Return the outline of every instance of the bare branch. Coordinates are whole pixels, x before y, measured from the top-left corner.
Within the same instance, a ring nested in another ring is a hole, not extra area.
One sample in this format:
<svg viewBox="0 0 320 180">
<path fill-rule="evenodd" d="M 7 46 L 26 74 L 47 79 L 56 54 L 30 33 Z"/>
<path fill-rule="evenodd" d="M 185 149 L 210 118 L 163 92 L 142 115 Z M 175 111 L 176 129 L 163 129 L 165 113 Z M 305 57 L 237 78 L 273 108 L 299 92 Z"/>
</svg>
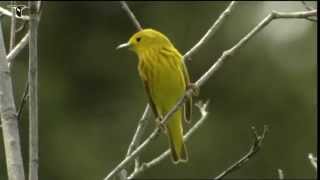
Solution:
<svg viewBox="0 0 320 180">
<path fill-rule="evenodd" d="M 15 47 L 14 49 L 10 51 L 10 52 L 7 56 L 8 63 L 9 69 L 12 64 L 13 62 L 13 60 L 21 51 L 28 43 L 29 42 L 29 38 L 30 32 L 28 32 Z M 20 103 L 18 111 L 17 119 L 20 121 L 23 110 L 25 104 L 28 96 L 28 93 L 29 85 L 27 80 L 26 83 L 22 97 Z"/>
<path fill-rule="evenodd" d="M 117 165 L 104 179 L 105 180 L 107 180 L 114 176 L 117 173 L 122 169 L 130 162 L 139 154 L 145 150 L 145 147 L 153 141 L 157 137 L 158 137 L 160 131 L 159 127 L 158 127 L 154 129 L 154 130 L 145 141 L 141 144 L 132 152 L 130 156 L 128 156 Z"/>
<path fill-rule="evenodd" d="M 142 116 L 139 121 L 138 124 L 136 131 L 133 137 L 132 141 L 129 146 L 127 153 L 127 156 L 130 155 L 133 150 L 134 149 L 135 149 L 140 142 L 142 136 L 142 132 L 146 126 L 148 116 L 149 118 L 150 112 L 150 107 L 148 103 L 147 105 Z"/>
<path fill-rule="evenodd" d="M 316 171 L 317 169 L 317 157 L 315 157 L 311 152 L 308 156 L 309 159 L 311 164 L 315 169 Z"/>
<path fill-rule="evenodd" d="M 211 27 L 210 27 L 206 33 L 193 47 L 184 55 L 184 59 L 190 59 L 192 55 L 198 51 L 215 33 L 220 27 L 221 25 L 231 13 L 235 6 L 238 2 L 234 1 L 232 1 L 228 6 Z"/>
<path fill-rule="evenodd" d="M 315 18 L 309 17 L 307 18 L 306 19 L 312 22 L 317 22 L 317 18 L 313 17 Z"/>
<path fill-rule="evenodd" d="M 277 12 L 272 12 L 256 26 L 234 46 L 228 50 L 224 51 L 222 55 L 209 69 L 209 70 L 202 75 L 195 83 L 195 87 L 200 87 L 213 75 L 216 70 L 218 70 L 224 61 L 226 59 L 235 53 L 239 49 L 244 45 L 258 32 L 262 29 L 274 19 L 287 18 L 297 18 L 306 19 L 307 17 L 316 16 L 317 14 L 317 10 L 311 10 L 313 11 L 290 12 L 291 13 Z M 110 179 L 113 175 L 123 168 L 130 162 L 140 153 L 144 150 L 147 145 L 156 138 L 159 132 L 160 132 L 158 126 L 141 145 L 134 151 L 122 161 L 109 173 L 105 179 L 106 180 Z M 185 94 L 177 103 L 163 118 L 161 122 L 164 125 L 169 118 L 169 117 L 177 111 L 182 105 L 186 101 L 186 97 L 192 96 L 193 89 L 188 89 Z"/>
<path fill-rule="evenodd" d="M 39 2 L 37 1 L 29 1 L 30 16 L 29 27 L 30 36 L 29 41 L 29 70 L 28 74 L 29 94 L 29 180 L 38 180 L 39 145 L 38 143 L 39 139 L 38 132 L 38 41 L 38 37 L 39 15 L 39 10 L 38 6 Z"/>
<path fill-rule="evenodd" d="M 133 13 L 130 9 L 126 2 L 124 1 L 120 1 L 121 5 L 121 6 L 123 9 L 127 14 L 132 21 L 134 25 L 138 30 L 139 31 L 143 29 L 141 25 Z"/>
<path fill-rule="evenodd" d="M 220 16 L 217 20 L 211 27 L 207 32 L 196 45 L 193 46 L 184 56 L 184 60 L 186 59 L 198 51 L 215 33 L 220 27 L 221 25 L 229 14 L 230 14 L 237 2 L 232 1 L 226 9 Z M 133 22 L 138 30 L 141 30 L 141 26 L 140 24 L 133 13 L 129 8 L 125 1 L 121 1 L 122 6 L 129 16 L 130 18 Z M 142 132 L 136 131 L 136 133 L 143 134 Z"/>
<path fill-rule="evenodd" d="M 220 56 L 218 60 L 211 66 L 207 72 L 206 72 L 194 83 L 195 87 L 200 87 L 219 69 L 224 61 L 226 59 L 231 56 L 247 43 L 253 36 L 267 25 L 273 20 L 276 19 L 289 18 L 300 18 L 304 19 L 307 17 L 316 16 L 317 14 L 317 10 L 311 10 L 313 11 L 292 12 L 288 13 L 280 12 L 275 12 L 275 11 L 271 13 L 256 26 L 246 35 L 235 45 L 231 48 L 230 49 L 223 52 L 222 56 Z M 180 99 L 176 104 L 163 118 L 161 122 L 163 124 L 165 124 L 168 119 L 184 104 L 187 98 L 187 97 L 192 96 L 193 91 L 192 87 L 186 91 L 184 96 L 180 98 Z"/>
<path fill-rule="evenodd" d="M 226 18 L 231 12 L 236 3 L 237 2 L 231 2 L 227 8 L 218 19 L 211 27 L 208 31 L 195 46 L 192 47 L 184 56 L 184 60 L 188 58 L 185 57 L 190 57 L 197 51 L 207 42 L 209 38 L 213 36 L 217 30 L 221 25 Z M 121 1 L 122 6 L 129 16 L 129 17 L 133 22 L 138 30 L 140 30 L 141 26 L 140 24 L 133 13 L 129 8 L 125 1 Z M 143 132 L 136 131 L 136 134 L 143 134 Z M 130 145 L 129 148 L 127 155 L 131 153 L 128 152 L 131 152 Z"/>
<path fill-rule="evenodd" d="M 23 30 L 25 29 L 27 21 L 23 21 L 21 25 L 19 25 L 21 26 L 16 29 L 16 33 L 18 33 Z"/>
<path fill-rule="evenodd" d="M 140 143 L 145 130 L 145 128 L 147 125 L 147 119 L 149 115 L 150 113 L 151 115 L 151 109 L 149 104 L 147 104 L 143 114 L 138 123 L 138 125 L 136 131 L 130 144 L 126 156 L 129 156 L 132 152 L 133 150 L 137 148 Z M 132 21 L 134 25 L 137 29 L 138 31 L 142 30 L 142 26 L 141 25 L 125 1 L 120 1 L 121 6 L 128 16 Z M 135 160 L 135 168 L 133 169 L 137 169 L 139 165 L 139 157 L 137 156 Z M 120 174 L 119 176 L 121 177 L 124 176 Z M 123 171 L 127 171 L 125 170 L 123 169 Z"/>
<path fill-rule="evenodd" d="M 278 169 L 278 172 L 279 180 L 284 180 L 284 174 L 282 169 Z"/>
<path fill-rule="evenodd" d="M 15 8 L 11 8 L 11 13 L 12 11 L 13 16 L 11 16 L 11 20 L 10 35 L 10 43 L 9 48 L 10 52 L 12 50 L 14 45 L 15 45 L 16 25 L 16 12 Z M 13 0 L 11 2 L 12 7 L 13 6 L 15 6 L 15 1 Z"/>
<path fill-rule="evenodd" d="M 247 34 L 236 44 L 231 48 L 228 50 L 224 51 L 222 55 L 214 64 L 196 83 L 196 85 L 200 86 L 210 78 L 213 73 L 221 66 L 224 60 L 231 56 L 238 50 L 242 47 L 257 33 L 266 26 L 273 20 L 277 19 L 292 18 L 304 19 L 308 17 L 315 16 L 317 15 L 317 10 L 312 10 L 312 11 L 292 12 L 287 13 L 281 12 L 275 12 L 275 11 L 271 13 L 267 16 Z"/>
<path fill-rule="evenodd" d="M 201 118 L 195 123 L 193 127 L 189 129 L 187 133 L 185 134 L 183 138 L 184 142 L 188 141 L 189 139 L 196 130 L 200 128 L 200 126 L 204 123 L 208 116 L 207 107 L 209 103 L 209 101 L 205 102 L 204 104 L 200 102 L 197 105 L 201 113 Z M 129 175 L 127 179 L 132 179 L 134 178 L 147 169 L 159 164 L 161 162 L 170 155 L 170 149 L 167 149 L 167 150 L 157 157 L 150 161 L 142 164 L 142 165 L 131 174 Z"/>
<path fill-rule="evenodd" d="M 2 125 L 2 129 L 4 141 L 4 145 L 8 178 L 10 180 L 25 180 L 24 170 L 22 157 L 21 150 L 19 132 L 16 114 L 16 109 L 13 95 L 12 82 L 10 71 L 7 60 L 2 29 L 2 24 L 0 20 L 0 112 Z"/>
<path fill-rule="evenodd" d="M 12 12 L 11 12 L 8 10 L 4 8 L 3 9 L 0 5 L 0 15 L 2 13 L 4 15 L 11 17 L 12 16 Z M 15 15 L 15 16 L 17 19 L 28 20 L 30 19 L 29 16 L 24 16 L 24 15 L 20 17 L 20 16 Z"/>
<path fill-rule="evenodd" d="M 126 157 L 127 156 L 129 156 L 132 152 L 133 150 L 137 148 L 141 141 L 142 136 L 149 121 L 148 122 L 148 117 L 149 117 L 151 113 L 150 106 L 148 103 L 147 105 L 142 116 L 139 121 L 138 124 L 136 131 L 130 144 L 128 149 Z M 139 164 L 139 158 L 137 157 L 135 161 L 135 169 L 138 168 Z"/>
<path fill-rule="evenodd" d="M 229 167 L 216 177 L 214 179 L 216 180 L 221 179 L 232 172 L 238 169 L 251 159 L 250 158 L 254 155 L 261 149 L 262 143 L 268 130 L 268 126 L 264 126 L 264 130 L 261 136 L 259 136 L 254 126 L 252 129 L 254 137 L 254 141 L 248 153 L 246 154 L 239 160 Z"/>
<path fill-rule="evenodd" d="M 289 12 L 280 12 L 274 11 L 269 15 L 272 15 L 270 22 L 271 21 L 274 19 L 295 19 L 299 18 L 301 19 L 305 19 L 309 17 L 313 17 L 317 16 L 317 10 L 312 10 L 310 11 L 305 11 Z"/>
<path fill-rule="evenodd" d="M 10 52 L 7 56 L 9 63 L 9 67 L 11 66 L 12 62 L 12 61 L 21 51 L 29 42 L 30 31 L 29 33 L 28 31 L 25 35 L 12 51 L 10 51 Z M 27 100 L 29 88 L 28 80 L 26 83 L 24 91 L 21 99 L 20 104 L 18 111 L 18 120 L 20 120 L 23 110 Z M 36 4 L 38 11 L 39 9 L 38 21 L 40 21 L 40 19 L 42 12 L 42 6 L 41 1 L 38 1 L 37 6 Z M 16 33 L 24 28 L 26 23 L 24 20 L 23 24 L 20 29 L 17 30 Z"/>
<path fill-rule="evenodd" d="M 24 89 L 22 97 L 20 101 L 20 105 L 18 111 L 17 120 L 19 121 L 21 118 L 22 113 L 27 100 L 28 95 L 28 91 L 29 87 L 28 81 L 26 81 L 25 85 L 25 89 Z"/>
<path fill-rule="evenodd" d="M 310 10 L 308 11 L 315 9 L 313 8 L 312 8 L 308 5 L 307 4 L 305 1 L 301 1 L 302 4 L 306 10 Z M 310 17 L 306 18 L 306 19 L 313 22 L 317 22 L 317 18 L 316 17 L 312 18 L 313 17 Z"/>
<path fill-rule="evenodd" d="M 29 32 L 25 34 L 25 35 L 17 45 L 11 50 L 7 56 L 8 61 L 8 65 L 10 68 L 12 64 L 14 59 L 24 48 L 29 42 L 29 37 L 30 33 Z"/>
<path fill-rule="evenodd" d="M 7 59 L 9 63 L 9 65 L 11 64 L 13 59 L 19 54 L 28 43 L 29 42 L 29 38 L 30 32 L 26 33 L 25 35 L 17 45 L 11 50 L 7 56 Z"/>
</svg>

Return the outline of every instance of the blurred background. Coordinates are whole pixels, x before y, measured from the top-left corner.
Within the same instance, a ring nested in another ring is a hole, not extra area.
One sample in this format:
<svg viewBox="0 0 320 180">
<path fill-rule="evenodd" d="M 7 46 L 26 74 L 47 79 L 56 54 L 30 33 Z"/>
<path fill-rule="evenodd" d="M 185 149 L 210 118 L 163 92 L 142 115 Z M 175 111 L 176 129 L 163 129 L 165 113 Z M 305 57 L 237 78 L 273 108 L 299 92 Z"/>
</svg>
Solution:
<svg viewBox="0 0 320 180">
<path fill-rule="evenodd" d="M 137 71 L 137 57 L 132 52 L 114 50 L 117 45 L 126 41 L 136 30 L 126 13 L 121 9 L 118 2 L 44 2 L 43 12 L 39 29 L 39 40 L 40 152 L 40 179 L 53 180 L 98 180 L 103 178 L 125 155 L 138 121 L 147 103 L 147 99 Z M 201 88 L 200 95 L 195 101 L 210 99 L 209 118 L 187 143 L 190 157 L 188 163 L 176 166 L 171 163 L 170 158 L 142 174 L 141 178 L 213 178 L 247 152 L 253 140 L 250 126 L 255 126 L 261 133 L 264 125 L 268 125 L 270 130 L 264 142 L 262 150 L 243 167 L 227 177 L 230 178 L 278 178 L 277 168 L 283 169 L 286 178 L 315 178 L 316 174 L 307 157 L 308 153 L 317 153 L 317 59 L 317 23 L 305 20 L 283 19 L 273 22 L 251 40 L 231 58 L 226 61 L 218 72 Z M 183 55 L 199 40 L 230 2 L 128 2 L 143 27 L 158 29 L 169 37 Z M 192 81 L 197 80 L 217 59 L 223 51 L 231 47 L 246 34 L 272 10 L 283 11 L 299 11 L 305 9 L 301 2 L 239 2 L 232 14 L 208 43 L 187 62 Z M 26 47 L 15 60 L 12 71 L 16 102 L 20 102 L 27 76 L 28 51 Z M 167 149 L 167 138 L 162 134 L 145 152 L 141 157 L 144 161 L 150 160 Z M 28 146 L 28 116 L 26 108 L 20 124 L 24 161 L 27 168 Z M 0 132 L 0 180 L 7 179 L 2 135 Z M 7 46 L 9 41 L 10 18 L 2 16 L 2 20 Z M 194 106 L 193 124 L 201 117 L 198 109 Z M 155 124 L 152 120 L 145 135 L 153 130 Z M 1 6 L 7 8 L 8 2 L 0 2 Z M 313 7 L 317 7 L 315 2 L 306 2 Z M 19 40 L 23 35 L 25 31 L 18 34 Z M 186 130 L 192 126 L 186 125 Z"/>
</svg>

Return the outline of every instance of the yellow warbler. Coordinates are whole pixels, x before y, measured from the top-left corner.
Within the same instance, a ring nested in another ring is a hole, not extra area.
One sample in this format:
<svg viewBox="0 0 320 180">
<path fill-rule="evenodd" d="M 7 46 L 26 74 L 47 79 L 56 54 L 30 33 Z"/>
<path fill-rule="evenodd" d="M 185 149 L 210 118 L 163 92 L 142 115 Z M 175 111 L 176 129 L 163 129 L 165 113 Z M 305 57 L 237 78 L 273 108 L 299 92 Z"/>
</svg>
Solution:
<svg viewBox="0 0 320 180">
<path fill-rule="evenodd" d="M 166 36 L 156 30 L 150 29 L 144 29 L 134 34 L 127 43 L 121 44 L 117 49 L 127 47 L 135 52 L 139 59 L 138 69 L 140 77 L 144 83 L 145 89 L 149 99 L 149 103 L 159 123 L 164 115 L 172 108 L 183 95 L 190 82 L 188 72 L 181 55 Z M 191 117 L 192 100 L 189 98 L 186 104 L 170 117 L 165 126 L 165 132 L 167 133 L 170 144 L 172 159 L 174 163 L 185 162 L 188 160 L 188 156 L 186 147 L 183 141 L 183 132 L 182 119 L 184 115 L 185 120 L 189 121 Z"/>
</svg>

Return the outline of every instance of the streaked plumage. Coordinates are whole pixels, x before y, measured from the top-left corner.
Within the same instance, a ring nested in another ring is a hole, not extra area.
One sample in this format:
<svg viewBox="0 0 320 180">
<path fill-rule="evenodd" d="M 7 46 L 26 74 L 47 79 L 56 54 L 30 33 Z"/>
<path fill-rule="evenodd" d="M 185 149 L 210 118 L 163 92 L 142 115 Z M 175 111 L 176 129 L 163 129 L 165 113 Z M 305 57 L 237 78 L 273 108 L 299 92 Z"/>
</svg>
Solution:
<svg viewBox="0 0 320 180">
<path fill-rule="evenodd" d="M 156 30 L 150 29 L 144 29 L 134 34 L 126 45 L 130 47 L 138 56 L 139 61 L 138 68 L 139 74 L 144 84 L 149 100 L 150 104 L 155 115 L 160 120 L 176 103 L 183 95 L 190 82 L 188 72 L 181 55 L 166 36 Z M 186 162 L 188 158 L 187 150 L 183 141 L 183 131 L 182 120 L 183 116 L 188 122 L 191 117 L 191 112 L 192 100 L 190 98 L 185 106 L 177 111 L 167 122 L 166 126 L 166 130 L 170 144 L 173 163 Z"/>
</svg>

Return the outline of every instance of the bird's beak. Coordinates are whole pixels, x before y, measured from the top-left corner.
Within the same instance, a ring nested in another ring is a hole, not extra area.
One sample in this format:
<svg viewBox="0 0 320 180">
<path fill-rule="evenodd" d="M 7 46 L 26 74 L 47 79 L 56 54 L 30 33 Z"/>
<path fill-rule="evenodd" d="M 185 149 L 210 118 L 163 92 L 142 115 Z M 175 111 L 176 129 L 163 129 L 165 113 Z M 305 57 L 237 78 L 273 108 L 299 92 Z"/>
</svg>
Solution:
<svg viewBox="0 0 320 180">
<path fill-rule="evenodd" d="M 130 43 L 128 42 L 126 43 L 121 44 L 115 48 L 118 50 L 119 49 L 125 48 L 129 48 L 130 47 Z"/>
</svg>

